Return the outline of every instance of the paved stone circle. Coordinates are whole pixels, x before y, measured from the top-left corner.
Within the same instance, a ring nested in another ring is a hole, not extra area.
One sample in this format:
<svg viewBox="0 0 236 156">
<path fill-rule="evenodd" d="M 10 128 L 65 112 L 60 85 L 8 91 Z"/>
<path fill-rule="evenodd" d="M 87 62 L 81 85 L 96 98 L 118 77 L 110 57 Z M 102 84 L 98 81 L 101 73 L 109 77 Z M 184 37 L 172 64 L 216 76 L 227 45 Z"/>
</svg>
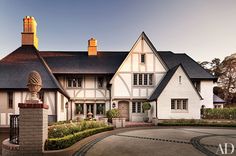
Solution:
<svg viewBox="0 0 236 156">
<path fill-rule="evenodd" d="M 234 146 L 234 152 L 231 156 L 236 156 L 236 129 L 230 128 L 172 128 L 168 128 L 163 127 L 159 128 L 156 128 L 133 130 L 116 134 L 101 138 L 97 138 L 97 139 L 87 144 L 73 155 L 76 156 L 106 156 L 110 155 L 119 156 L 133 155 L 137 156 L 146 155 L 174 155 L 199 156 L 203 155 L 216 156 L 216 152 L 220 143 L 224 148 L 224 143 L 232 143 Z M 229 150 L 232 149 L 228 146 Z"/>
</svg>

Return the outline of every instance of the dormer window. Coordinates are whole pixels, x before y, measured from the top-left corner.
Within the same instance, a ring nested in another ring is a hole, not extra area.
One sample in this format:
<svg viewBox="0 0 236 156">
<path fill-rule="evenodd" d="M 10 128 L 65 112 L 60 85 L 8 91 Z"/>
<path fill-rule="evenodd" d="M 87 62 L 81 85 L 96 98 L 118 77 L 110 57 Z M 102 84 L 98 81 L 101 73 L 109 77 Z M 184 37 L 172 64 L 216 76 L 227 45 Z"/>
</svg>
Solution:
<svg viewBox="0 0 236 156">
<path fill-rule="evenodd" d="M 145 54 L 141 54 L 141 63 L 145 63 Z"/>
</svg>

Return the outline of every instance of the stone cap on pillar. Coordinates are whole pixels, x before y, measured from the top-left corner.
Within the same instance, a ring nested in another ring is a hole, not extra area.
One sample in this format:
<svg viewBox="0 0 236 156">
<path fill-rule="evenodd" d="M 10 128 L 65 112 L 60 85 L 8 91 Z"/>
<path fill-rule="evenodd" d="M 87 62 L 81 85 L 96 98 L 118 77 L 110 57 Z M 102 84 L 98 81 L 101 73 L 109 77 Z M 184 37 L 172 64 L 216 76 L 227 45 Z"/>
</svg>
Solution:
<svg viewBox="0 0 236 156">
<path fill-rule="evenodd" d="M 19 103 L 18 106 L 20 108 L 26 108 L 37 109 L 38 108 L 47 109 L 50 107 L 46 104 L 40 103 Z"/>
</svg>

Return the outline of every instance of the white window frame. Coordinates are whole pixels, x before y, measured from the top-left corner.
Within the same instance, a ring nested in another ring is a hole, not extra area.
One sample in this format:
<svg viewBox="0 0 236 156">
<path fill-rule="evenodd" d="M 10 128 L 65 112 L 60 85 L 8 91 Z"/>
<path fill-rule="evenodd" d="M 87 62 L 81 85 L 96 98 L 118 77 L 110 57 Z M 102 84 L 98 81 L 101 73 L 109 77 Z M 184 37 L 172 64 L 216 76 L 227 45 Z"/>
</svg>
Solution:
<svg viewBox="0 0 236 156">
<path fill-rule="evenodd" d="M 175 113 L 180 112 L 188 112 L 189 102 L 190 101 L 186 98 L 172 98 L 170 104 L 170 106 L 171 112 Z M 186 101 L 186 109 L 183 108 L 184 101 Z M 180 106 L 178 109 L 178 100 L 180 102 Z M 174 109 L 172 109 L 172 105 L 174 101 Z"/>
<path fill-rule="evenodd" d="M 153 83 L 154 79 L 154 74 L 152 73 L 133 73 L 133 76 L 132 82 L 133 86 L 153 86 L 154 82 Z M 148 84 L 144 85 L 144 78 L 146 74 L 147 76 L 147 83 Z M 138 75 L 137 76 L 137 81 L 136 82 L 138 83 L 134 84 L 134 81 L 135 83 L 134 78 L 135 76 L 134 75 Z M 150 77 L 152 77 L 152 82 L 150 82 Z M 140 82 L 141 79 L 141 84 Z"/>
<path fill-rule="evenodd" d="M 135 114 L 143 114 L 144 112 L 142 106 L 143 103 L 139 101 L 133 101 L 132 104 L 132 113 Z M 140 112 L 138 112 L 138 106 L 140 103 Z M 135 110 L 133 110 L 133 105 L 134 107 Z"/>
</svg>

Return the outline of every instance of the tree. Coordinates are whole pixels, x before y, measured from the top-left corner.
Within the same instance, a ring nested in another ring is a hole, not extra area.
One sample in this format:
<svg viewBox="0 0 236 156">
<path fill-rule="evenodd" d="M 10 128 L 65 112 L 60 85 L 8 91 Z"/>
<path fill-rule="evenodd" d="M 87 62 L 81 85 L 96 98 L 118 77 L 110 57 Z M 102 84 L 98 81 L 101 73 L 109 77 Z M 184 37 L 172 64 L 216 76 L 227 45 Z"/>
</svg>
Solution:
<svg viewBox="0 0 236 156">
<path fill-rule="evenodd" d="M 221 62 L 219 58 L 214 58 L 211 62 L 205 61 L 199 63 L 201 66 L 213 75 L 218 77 L 220 74 L 220 68 L 219 70 L 220 62 Z"/>
<path fill-rule="evenodd" d="M 236 58 L 231 55 L 230 57 L 226 57 L 222 63 L 221 63 L 219 67 L 220 75 L 218 79 L 218 87 L 219 85 L 222 89 L 224 94 L 224 100 L 228 101 L 227 102 L 227 103 L 231 103 L 231 99 L 233 98 L 233 95 L 236 91 Z"/>
</svg>

